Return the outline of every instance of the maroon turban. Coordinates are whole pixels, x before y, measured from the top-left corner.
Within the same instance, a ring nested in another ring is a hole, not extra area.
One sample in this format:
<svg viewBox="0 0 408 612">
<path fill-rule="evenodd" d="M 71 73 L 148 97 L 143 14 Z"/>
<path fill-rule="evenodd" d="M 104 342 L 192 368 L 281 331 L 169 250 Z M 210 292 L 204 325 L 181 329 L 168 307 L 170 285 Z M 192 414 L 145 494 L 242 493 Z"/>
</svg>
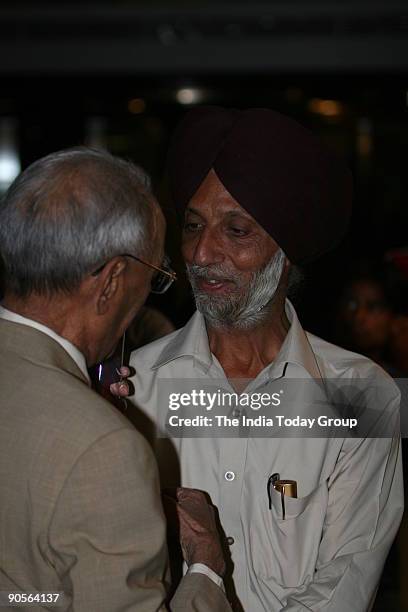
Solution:
<svg viewBox="0 0 408 612">
<path fill-rule="evenodd" d="M 169 176 L 173 200 L 177 208 L 183 211 L 212 167 L 230 195 L 274 238 L 293 264 L 307 263 L 334 247 L 344 236 L 351 213 L 352 189 L 351 174 L 344 164 L 309 131 L 290 118 L 268 109 L 231 110 L 213 106 L 203 106 L 190 111 L 177 128 L 169 152 Z"/>
</svg>

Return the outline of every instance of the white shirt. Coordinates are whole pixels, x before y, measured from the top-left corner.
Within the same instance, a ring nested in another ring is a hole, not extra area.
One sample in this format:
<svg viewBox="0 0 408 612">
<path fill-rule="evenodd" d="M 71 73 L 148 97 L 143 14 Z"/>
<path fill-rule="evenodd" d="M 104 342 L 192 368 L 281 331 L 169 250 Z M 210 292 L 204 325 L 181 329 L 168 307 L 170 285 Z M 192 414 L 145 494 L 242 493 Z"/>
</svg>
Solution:
<svg viewBox="0 0 408 612">
<path fill-rule="evenodd" d="M 71 342 L 55 333 L 52 329 L 34 320 L 22 316 L 7 309 L 0 305 L 0 318 L 34 328 L 42 332 L 55 340 L 67 352 L 77 365 L 88 381 L 91 385 L 84 355 Z"/>
<path fill-rule="evenodd" d="M 245 612 L 306 611 L 365 612 L 372 602 L 385 559 L 401 519 L 403 507 L 403 489 L 399 433 L 397 428 L 393 437 L 375 438 L 236 438 L 188 438 L 159 439 L 152 435 L 164 487 L 178 484 L 207 491 L 218 511 L 234 565 L 233 576 L 235 590 Z M 177 379 L 200 381 L 223 381 L 224 387 L 229 385 L 221 366 L 210 350 L 204 319 L 197 311 L 185 327 L 132 353 L 130 364 L 137 373 L 132 379 L 136 395 L 131 399 L 156 426 L 168 409 L 159 388 L 165 381 L 177 390 Z M 249 385 L 245 391 L 268 390 L 278 381 L 292 378 L 316 380 L 349 380 L 381 381 L 385 390 L 376 409 L 385 421 L 395 418 L 400 394 L 392 379 L 375 364 L 366 358 L 344 350 L 303 331 L 292 305 L 287 301 L 287 313 L 291 326 L 278 355 Z M 268 505 L 267 480 L 275 472 L 298 483 L 298 498 L 286 498 L 286 517 L 283 521 L 280 495 L 272 489 L 272 508 Z"/>
</svg>

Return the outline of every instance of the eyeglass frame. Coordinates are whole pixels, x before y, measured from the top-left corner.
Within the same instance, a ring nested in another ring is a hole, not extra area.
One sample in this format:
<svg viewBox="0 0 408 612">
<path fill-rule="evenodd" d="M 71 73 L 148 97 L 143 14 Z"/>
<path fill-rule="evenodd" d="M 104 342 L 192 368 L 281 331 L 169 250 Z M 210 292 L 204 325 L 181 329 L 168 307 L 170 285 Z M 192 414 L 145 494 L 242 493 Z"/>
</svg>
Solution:
<svg viewBox="0 0 408 612">
<path fill-rule="evenodd" d="M 169 289 L 173 282 L 177 280 L 177 276 L 176 272 L 171 269 L 170 266 L 168 271 L 164 269 L 142 259 L 138 257 L 128 253 L 123 253 L 118 255 L 118 257 L 128 257 L 145 265 L 163 274 L 169 278 L 169 282 L 162 291 L 157 291 L 151 288 L 150 292 L 156 294 L 160 295 L 165 293 Z M 92 273 L 92 277 L 98 275 L 102 269 L 107 265 L 105 263 Z M 164 261 L 169 260 L 169 259 L 165 254 Z"/>
</svg>

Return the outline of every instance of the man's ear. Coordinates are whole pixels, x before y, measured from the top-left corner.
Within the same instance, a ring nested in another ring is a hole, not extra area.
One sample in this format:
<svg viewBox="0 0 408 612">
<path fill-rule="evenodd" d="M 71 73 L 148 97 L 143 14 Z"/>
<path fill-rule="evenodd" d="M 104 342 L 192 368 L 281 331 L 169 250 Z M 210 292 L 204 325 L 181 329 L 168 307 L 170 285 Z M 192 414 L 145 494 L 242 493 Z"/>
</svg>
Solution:
<svg viewBox="0 0 408 612">
<path fill-rule="evenodd" d="M 107 263 L 103 269 L 99 274 L 97 278 L 97 284 L 95 292 L 95 301 L 96 311 L 98 315 L 105 314 L 109 309 L 113 300 L 117 293 L 122 279 L 123 279 L 123 273 L 127 266 L 128 265 L 126 259 L 122 257 L 115 257 Z"/>
<path fill-rule="evenodd" d="M 288 281 L 290 272 L 292 267 L 292 265 L 289 259 L 285 256 L 283 267 L 280 280 L 280 284 L 284 284 Z"/>
</svg>

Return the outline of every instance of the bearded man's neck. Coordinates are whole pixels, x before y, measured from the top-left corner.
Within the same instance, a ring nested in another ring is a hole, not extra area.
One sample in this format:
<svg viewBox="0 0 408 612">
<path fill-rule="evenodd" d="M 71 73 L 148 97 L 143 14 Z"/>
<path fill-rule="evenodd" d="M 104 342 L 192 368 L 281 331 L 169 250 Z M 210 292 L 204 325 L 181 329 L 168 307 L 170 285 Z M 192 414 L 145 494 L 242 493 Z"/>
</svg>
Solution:
<svg viewBox="0 0 408 612">
<path fill-rule="evenodd" d="M 248 329 L 238 328 L 230 325 L 222 326 L 213 326 L 210 321 L 206 322 L 210 349 L 212 353 L 216 356 L 228 378 L 254 378 L 269 364 L 276 358 L 290 328 L 290 323 L 285 312 L 285 296 L 277 295 L 268 309 L 268 315 L 260 324 Z"/>
</svg>

